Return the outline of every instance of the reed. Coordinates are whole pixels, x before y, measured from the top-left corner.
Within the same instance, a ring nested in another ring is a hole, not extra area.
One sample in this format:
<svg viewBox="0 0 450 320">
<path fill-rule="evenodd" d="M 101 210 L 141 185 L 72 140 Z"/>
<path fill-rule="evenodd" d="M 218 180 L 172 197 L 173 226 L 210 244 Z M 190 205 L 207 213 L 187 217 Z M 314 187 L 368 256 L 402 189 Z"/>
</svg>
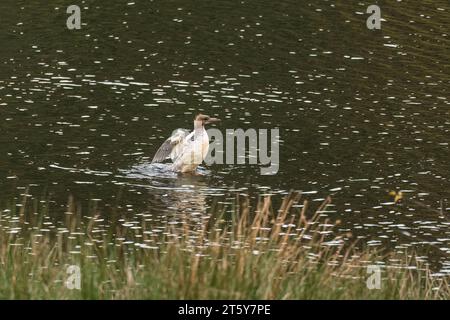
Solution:
<svg viewBox="0 0 450 320">
<path fill-rule="evenodd" d="M 248 196 L 237 195 L 231 204 L 213 203 L 210 214 L 203 217 L 184 215 L 177 221 L 160 224 L 150 215 L 142 215 L 138 223 L 130 221 L 129 214 L 122 213 L 119 208 L 114 208 L 114 214 L 108 217 L 99 213 L 94 206 L 86 215 L 81 212 L 80 205 L 70 196 L 64 219 L 53 220 L 45 201 L 31 204 L 24 197 L 20 211 L 14 207 L 2 210 L 0 217 L 0 299 L 448 299 L 450 291 L 447 279 L 431 277 L 431 272 L 406 256 L 400 258 L 400 264 L 409 268 L 389 267 L 386 261 L 391 257 L 363 248 L 356 249 L 349 233 L 340 234 L 336 227 L 340 221 L 330 221 L 321 214 L 331 202 L 330 198 L 314 210 L 299 192 L 292 192 L 283 198 L 278 210 L 274 210 L 271 196 L 261 196 L 253 206 Z M 367 265 L 380 265 L 382 279 L 380 289 L 367 289 Z M 81 289 L 69 289 L 66 282 L 71 279 L 69 265 L 80 269 Z"/>
</svg>

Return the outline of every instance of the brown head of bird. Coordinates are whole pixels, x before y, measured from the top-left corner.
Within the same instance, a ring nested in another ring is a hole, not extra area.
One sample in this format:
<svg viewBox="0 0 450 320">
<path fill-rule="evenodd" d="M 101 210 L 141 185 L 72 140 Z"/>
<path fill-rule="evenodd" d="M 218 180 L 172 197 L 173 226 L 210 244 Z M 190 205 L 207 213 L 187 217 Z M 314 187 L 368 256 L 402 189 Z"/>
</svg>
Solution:
<svg viewBox="0 0 450 320">
<path fill-rule="evenodd" d="M 198 114 L 195 119 L 195 127 L 199 126 L 203 126 L 207 124 L 214 123 L 220 121 L 220 119 L 208 116 L 209 115 Z"/>
</svg>

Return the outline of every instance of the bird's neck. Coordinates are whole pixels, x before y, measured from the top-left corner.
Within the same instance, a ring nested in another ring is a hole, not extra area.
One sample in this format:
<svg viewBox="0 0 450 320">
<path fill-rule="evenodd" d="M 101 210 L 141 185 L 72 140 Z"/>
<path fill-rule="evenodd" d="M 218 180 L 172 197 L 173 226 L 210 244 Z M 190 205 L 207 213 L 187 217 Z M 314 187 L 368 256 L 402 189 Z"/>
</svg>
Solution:
<svg viewBox="0 0 450 320">
<path fill-rule="evenodd" d="M 205 130 L 204 126 L 203 125 L 202 121 L 196 121 L 198 120 L 194 121 L 194 130 L 196 134 L 202 134 Z"/>
</svg>

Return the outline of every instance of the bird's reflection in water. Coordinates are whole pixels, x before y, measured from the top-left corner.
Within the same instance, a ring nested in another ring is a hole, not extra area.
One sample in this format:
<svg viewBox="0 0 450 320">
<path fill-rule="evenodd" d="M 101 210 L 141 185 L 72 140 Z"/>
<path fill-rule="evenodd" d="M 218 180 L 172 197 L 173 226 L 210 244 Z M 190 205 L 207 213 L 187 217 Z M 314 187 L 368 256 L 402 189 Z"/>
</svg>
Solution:
<svg viewBox="0 0 450 320">
<path fill-rule="evenodd" d="M 187 219 L 192 222 L 199 223 L 202 219 L 206 217 L 208 208 L 207 197 L 211 192 L 208 187 L 210 172 L 203 167 L 199 167 L 196 174 L 181 174 L 171 171 L 169 164 L 143 164 L 134 166 L 129 171 L 123 171 L 126 177 L 132 180 L 128 185 L 135 187 L 141 187 L 148 190 L 148 212 L 163 224 L 169 222 L 173 224 L 181 223 Z"/>
<path fill-rule="evenodd" d="M 158 194 L 160 202 L 166 205 L 167 209 L 172 209 L 174 212 L 192 215 L 199 215 L 206 214 L 206 210 L 207 206 L 206 201 L 206 197 L 207 183 L 204 176 L 194 176 L 190 175 L 188 176 L 181 176 L 177 179 L 173 181 L 172 188 L 165 190 L 163 194 Z M 150 194 L 155 194 L 151 190 Z"/>
</svg>

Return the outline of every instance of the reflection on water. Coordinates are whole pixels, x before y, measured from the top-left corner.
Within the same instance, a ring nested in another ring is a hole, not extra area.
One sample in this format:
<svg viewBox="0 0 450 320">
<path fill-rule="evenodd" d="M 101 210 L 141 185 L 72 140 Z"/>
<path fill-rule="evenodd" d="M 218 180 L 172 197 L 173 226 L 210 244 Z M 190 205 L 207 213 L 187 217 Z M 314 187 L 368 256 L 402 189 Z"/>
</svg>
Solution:
<svg viewBox="0 0 450 320">
<path fill-rule="evenodd" d="M 211 194 L 212 189 L 208 188 L 208 183 L 204 181 L 203 176 L 208 175 L 209 171 L 200 166 L 196 175 L 190 174 L 180 174 L 175 172 L 170 169 L 170 164 L 144 164 L 133 166 L 130 170 L 124 171 L 125 177 L 135 180 L 139 180 L 140 183 L 133 182 L 128 185 L 131 187 L 135 187 L 143 189 L 148 189 L 150 196 L 156 197 L 156 204 L 158 208 L 165 208 L 171 212 L 175 212 L 183 214 L 207 214 L 206 210 L 207 206 L 206 199 L 207 194 Z"/>
<path fill-rule="evenodd" d="M 256 1 L 162 1 L 118 3 L 99 1 L 82 7 L 82 30 L 68 31 L 65 27 L 65 1 L 40 4 L 21 1 L 0 3 L 0 11 L 9 13 L 0 20 L 1 59 L 0 98 L 0 173 L 1 201 L 8 202 L 28 187 L 34 197 L 48 192 L 62 213 L 70 192 L 81 200 L 96 199 L 104 206 L 123 205 L 135 214 L 150 211 L 161 216 L 184 212 L 205 213 L 213 198 L 226 198 L 236 190 L 254 195 L 261 193 L 286 193 L 289 189 L 303 190 L 308 198 L 318 203 L 331 194 L 334 205 L 325 215 L 345 221 L 343 226 L 373 246 L 388 246 L 400 251 L 414 246 L 448 270 L 450 204 L 449 149 L 450 113 L 448 95 L 449 76 L 448 0 L 382 4 L 382 30 L 373 32 L 365 28 L 365 10 L 370 3 L 344 1 L 284 2 Z M 199 112 L 218 116 L 224 121 L 216 128 L 280 128 L 280 168 L 277 176 L 260 176 L 257 166 L 215 165 L 201 171 L 202 175 L 183 177 L 146 165 L 163 140 L 177 127 L 192 129 L 192 118 Z M 391 190 L 403 191 L 403 203 L 396 204 L 389 194 Z"/>
</svg>

